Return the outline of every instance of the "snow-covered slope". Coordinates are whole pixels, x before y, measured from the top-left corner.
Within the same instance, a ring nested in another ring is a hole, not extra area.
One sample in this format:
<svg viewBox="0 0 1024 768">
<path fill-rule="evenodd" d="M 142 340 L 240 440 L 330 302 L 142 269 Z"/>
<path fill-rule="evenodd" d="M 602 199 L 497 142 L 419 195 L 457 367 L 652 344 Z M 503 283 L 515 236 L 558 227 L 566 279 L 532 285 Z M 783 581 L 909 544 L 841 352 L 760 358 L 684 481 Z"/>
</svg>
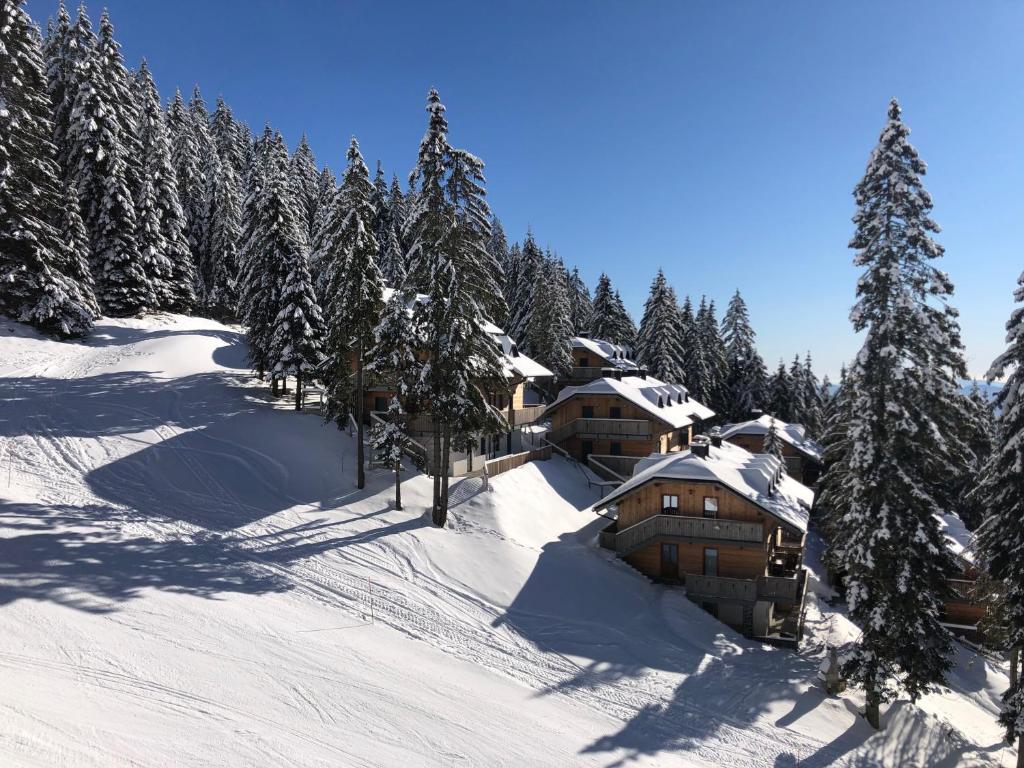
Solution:
<svg viewBox="0 0 1024 768">
<path fill-rule="evenodd" d="M 367 490 L 352 487 L 353 438 L 272 400 L 245 371 L 245 347 L 236 329 L 203 320 L 165 315 L 143 321 L 103 321 L 88 344 L 50 342 L 11 322 L 0 325 L 0 765 L 297 766 L 843 765 L 990 764 L 1004 757 L 992 714 L 1006 677 L 987 660 L 963 650 L 949 692 L 891 710 L 888 730 L 876 735 L 855 715 L 857 697 L 828 698 L 812 683 L 826 641 L 854 631 L 842 615 L 812 600 L 808 619 L 814 635 L 800 654 L 760 646 L 731 633 L 674 590 L 658 588 L 593 545 L 600 522 L 587 509 L 598 497 L 575 466 L 557 459 L 502 474 L 485 493 L 474 479 L 453 486 L 452 528 L 436 531 L 425 514 L 430 481 L 411 472 L 403 487 L 407 510 L 390 510 L 390 475 L 371 471 Z"/>
</svg>

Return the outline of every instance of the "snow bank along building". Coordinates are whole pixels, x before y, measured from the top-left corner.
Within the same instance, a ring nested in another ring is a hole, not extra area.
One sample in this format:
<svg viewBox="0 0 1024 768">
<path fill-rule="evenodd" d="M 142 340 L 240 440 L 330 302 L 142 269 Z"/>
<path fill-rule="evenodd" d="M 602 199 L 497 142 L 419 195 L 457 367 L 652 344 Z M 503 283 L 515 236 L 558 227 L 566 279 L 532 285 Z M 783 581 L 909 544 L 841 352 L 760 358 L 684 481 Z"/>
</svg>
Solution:
<svg viewBox="0 0 1024 768">
<path fill-rule="evenodd" d="M 816 482 L 823 469 L 823 449 L 818 443 L 808 437 L 804 426 L 797 424 L 790 424 L 774 418 L 776 432 L 782 444 L 782 450 L 788 474 L 801 483 L 810 486 Z M 764 440 L 773 418 L 769 415 L 755 414 L 755 418 L 741 423 L 724 425 L 721 429 L 721 435 L 726 441 L 739 446 L 753 453 L 763 453 Z"/>
<path fill-rule="evenodd" d="M 638 464 L 632 477 L 593 508 L 610 512 L 617 518 L 600 533 L 600 543 L 645 575 L 660 582 L 684 586 L 688 597 L 725 622 L 747 635 L 794 648 L 802 635 L 806 575 L 802 558 L 814 492 L 786 474 L 777 458 L 764 454 L 757 455 L 715 437 L 696 436 L 688 451 L 647 457 Z"/>
<path fill-rule="evenodd" d="M 635 375 L 616 369 L 612 376 L 595 379 L 581 385 L 563 388 L 543 414 L 551 423 L 547 439 L 573 457 L 611 479 L 626 480 L 638 461 L 652 453 L 667 453 L 681 450 L 689 445 L 695 427 L 699 430 L 701 422 L 714 416 L 714 412 L 692 398 L 684 386 L 664 383 L 639 371 Z"/>
<path fill-rule="evenodd" d="M 607 341 L 594 339 L 584 336 L 576 336 L 571 339 L 573 363 L 567 383 L 575 385 L 583 384 L 596 379 L 617 375 L 637 375 L 640 371 L 640 366 L 629 358 L 631 353 L 626 347 Z"/>
<path fill-rule="evenodd" d="M 453 444 L 448 472 L 449 476 L 459 476 L 481 468 L 484 461 L 530 449 L 523 445 L 522 427 L 537 421 L 545 408 L 541 405 L 528 404 L 528 384 L 550 382 L 554 377 L 553 372 L 520 352 L 514 341 L 500 328 L 484 320 L 484 329 L 491 335 L 501 352 L 503 372 L 501 380 L 478 382 L 491 407 L 503 415 L 509 427 L 507 431 L 492 434 L 481 432 L 471 435 L 467 441 L 473 446 L 471 450 L 458 451 Z M 421 412 L 412 416 L 406 428 L 414 442 L 413 450 L 425 464 L 428 473 L 433 474 L 437 470 L 433 454 L 432 424 L 429 412 Z M 395 393 L 390 383 L 368 374 L 364 398 L 364 410 L 370 420 L 382 417 Z M 384 303 L 390 299 L 394 289 L 386 288 L 383 297 Z M 416 296 L 415 302 L 427 301 L 429 297 L 421 294 Z M 414 308 L 410 302 L 409 313 Z"/>
</svg>

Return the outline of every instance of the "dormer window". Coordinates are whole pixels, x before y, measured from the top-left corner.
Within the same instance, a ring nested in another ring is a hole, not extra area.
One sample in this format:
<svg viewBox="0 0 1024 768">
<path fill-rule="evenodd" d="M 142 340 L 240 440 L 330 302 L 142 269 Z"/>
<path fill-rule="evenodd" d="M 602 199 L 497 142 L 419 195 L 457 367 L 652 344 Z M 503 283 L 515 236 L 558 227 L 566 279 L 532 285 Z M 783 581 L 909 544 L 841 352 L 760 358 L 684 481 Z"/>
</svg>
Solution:
<svg viewBox="0 0 1024 768">
<path fill-rule="evenodd" d="M 677 397 L 677 404 L 682 404 L 683 402 L 683 398 L 682 393 L 679 393 Z"/>
<path fill-rule="evenodd" d="M 659 396 L 657 405 L 660 409 L 664 407 L 663 398 Z"/>
<path fill-rule="evenodd" d="M 514 357 L 518 357 L 520 353 L 517 346 L 513 344 L 511 347 L 511 356 Z"/>
</svg>

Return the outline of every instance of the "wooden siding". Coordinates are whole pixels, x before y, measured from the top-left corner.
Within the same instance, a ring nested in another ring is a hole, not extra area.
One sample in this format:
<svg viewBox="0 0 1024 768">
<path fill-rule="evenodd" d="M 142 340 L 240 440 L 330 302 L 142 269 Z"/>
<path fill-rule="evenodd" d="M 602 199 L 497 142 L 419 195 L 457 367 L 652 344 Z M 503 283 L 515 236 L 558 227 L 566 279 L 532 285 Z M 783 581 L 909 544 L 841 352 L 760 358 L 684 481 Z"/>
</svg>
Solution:
<svg viewBox="0 0 1024 768">
<path fill-rule="evenodd" d="M 645 421 L 649 426 L 650 439 L 613 441 L 609 439 L 589 440 L 593 444 L 592 453 L 600 455 L 612 455 L 611 442 L 619 442 L 621 455 L 645 457 L 655 452 L 673 452 L 685 448 L 692 438 L 692 427 L 674 430 L 635 404 L 617 395 L 588 394 L 573 397 L 551 411 L 551 426 L 552 432 L 583 417 L 583 407 L 593 407 L 593 414 L 587 418 L 602 419 L 612 418 L 611 409 L 616 406 L 620 411 L 617 417 L 624 420 Z M 555 442 L 575 458 L 582 459 L 582 439 L 574 435 Z"/>
<path fill-rule="evenodd" d="M 684 542 L 676 540 L 666 540 L 660 538 L 626 556 L 625 560 L 632 566 L 649 577 L 658 578 L 662 577 L 661 564 L 661 542 L 675 544 L 678 548 L 679 573 L 684 574 L 703 574 L 704 556 L 704 548 L 718 549 L 718 575 L 725 578 L 756 579 L 764 574 L 767 564 L 768 554 L 766 549 L 758 544 L 740 545 L 721 543 L 713 545 L 695 542 Z"/>
<path fill-rule="evenodd" d="M 702 517 L 705 497 L 715 498 L 718 502 L 717 518 L 762 523 L 767 531 L 773 532 L 779 523 L 751 502 L 719 484 L 714 483 L 673 480 L 662 480 L 649 483 L 637 489 L 618 502 L 619 529 L 623 530 L 653 515 L 662 514 L 662 494 L 679 496 L 679 515 Z"/>
</svg>

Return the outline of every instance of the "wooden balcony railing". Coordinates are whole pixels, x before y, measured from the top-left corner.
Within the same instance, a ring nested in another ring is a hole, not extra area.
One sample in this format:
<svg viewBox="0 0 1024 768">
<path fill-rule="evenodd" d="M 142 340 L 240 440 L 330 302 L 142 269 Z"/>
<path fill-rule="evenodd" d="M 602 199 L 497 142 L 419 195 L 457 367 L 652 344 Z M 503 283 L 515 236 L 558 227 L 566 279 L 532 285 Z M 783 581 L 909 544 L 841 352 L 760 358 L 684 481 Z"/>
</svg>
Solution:
<svg viewBox="0 0 1024 768">
<path fill-rule="evenodd" d="M 621 555 L 634 551 L 656 537 L 670 537 L 762 543 L 764 539 L 764 531 L 763 524 L 711 518 L 688 517 L 660 514 L 643 520 L 616 534 L 616 551 Z"/>
<path fill-rule="evenodd" d="M 976 581 L 963 579 L 947 579 L 947 585 L 951 593 L 951 599 L 960 602 L 982 602 L 982 596 Z"/>
<path fill-rule="evenodd" d="M 552 442 L 557 443 L 575 435 L 584 439 L 613 439 L 617 441 L 638 440 L 646 440 L 651 439 L 651 432 L 649 422 L 645 420 L 589 418 L 577 418 L 559 427 L 553 429 L 549 432 L 548 439 Z"/>
<path fill-rule="evenodd" d="M 757 600 L 758 587 L 756 581 L 748 579 L 740 579 L 692 574 L 685 574 L 685 587 L 688 595 L 696 597 L 731 599 L 747 602 L 753 602 Z"/>
<path fill-rule="evenodd" d="M 798 602 L 801 585 L 801 580 L 799 571 L 789 576 L 762 576 L 757 579 L 757 599 L 795 603 Z"/>
</svg>

